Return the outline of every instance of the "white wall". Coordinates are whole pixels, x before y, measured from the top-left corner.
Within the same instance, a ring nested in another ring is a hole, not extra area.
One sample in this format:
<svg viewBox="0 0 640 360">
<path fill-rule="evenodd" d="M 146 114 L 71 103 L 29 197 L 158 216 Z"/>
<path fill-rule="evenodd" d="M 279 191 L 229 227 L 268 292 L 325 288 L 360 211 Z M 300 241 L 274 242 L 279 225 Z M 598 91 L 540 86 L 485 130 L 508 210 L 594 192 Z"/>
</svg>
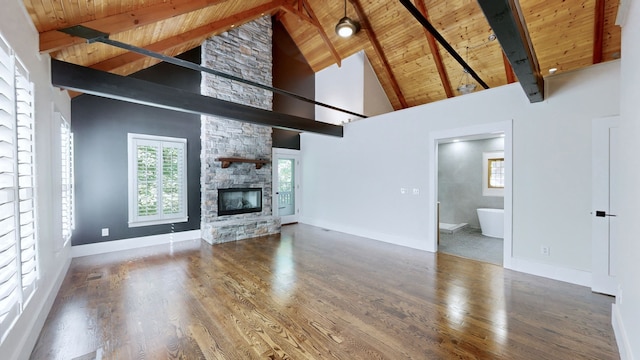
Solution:
<svg viewBox="0 0 640 360">
<path fill-rule="evenodd" d="M 320 102 L 367 116 L 372 116 L 390 112 L 394 110 L 364 52 L 362 51 L 342 60 L 342 66 L 333 65 L 316 73 L 315 78 L 315 99 Z M 320 121 L 335 124 L 341 124 L 353 120 L 358 120 L 360 117 L 319 106 L 316 106 L 316 119 Z"/>
<path fill-rule="evenodd" d="M 364 80 L 363 87 L 364 94 L 363 103 L 363 114 L 367 116 L 373 116 L 391 112 L 394 111 L 393 107 L 377 77 L 373 68 L 365 53 L 363 51 L 363 64 Z"/>
<path fill-rule="evenodd" d="M 620 289 L 613 311 L 613 320 L 619 347 L 623 359 L 638 359 L 640 355 L 640 287 L 638 278 L 640 274 L 640 241 L 638 237 L 640 229 L 640 169 L 638 158 L 640 151 L 640 105 L 637 87 L 640 82 L 640 71 L 637 66 L 640 62 L 640 6 L 640 1 L 630 1 L 630 10 L 622 26 L 621 91 L 621 139 L 622 155 L 620 180 L 618 193 L 625 197 L 617 201 L 620 205 L 619 216 L 619 253 L 617 259 L 618 269 L 617 273 Z"/>
<path fill-rule="evenodd" d="M 302 222 L 420 249 L 429 249 L 427 221 L 428 217 L 427 187 L 430 180 L 428 176 L 428 137 L 430 132 L 513 120 L 513 257 L 530 262 L 578 271 L 588 276 L 591 266 L 591 209 L 591 122 L 593 118 L 619 113 L 619 61 L 593 66 L 585 70 L 557 75 L 547 79 L 549 96 L 544 102 L 531 104 L 517 83 L 387 114 L 345 125 L 345 136 L 341 139 L 305 133 L 301 138 L 304 192 Z M 400 187 L 421 189 L 420 195 L 401 195 Z M 541 245 L 551 246 L 551 256 L 545 256 L 539 252 Z"/>
<path fill-rule="evenodd" d="M 13 48 L 29 72 L 31 79 L 35 84 L 35 120 L 36 185 L 38 232 L 39 237 L 37 254 L 40 277 L 37 290 L 8 336 L 0 346 L 1 359 L 19 359 L 28 358 L 60 285 L 70 261 L 70 246 L 62 247 L 60 210 L 61 206 L 60 171 L 60 123 L 52 117 L 54 107 L 70 121 L 70 101 L 68 96 L 51 86 L 48 56 L 39 56 L 38 34 L 24 8 L 23 2 L 19 0 L 4 0 L 0 17 L 0 32 Z"/>
<path fill-rule="evenodd" d="M 357 53 L 352 56 L 342 60 L 341 67 L 339 67 L 335 64 L 316 73 L 315 78 L 315 100 L 324 103 L 360 114 L 364 113 L 363 102 L 364 92 L 363 94 L 362 85 L 364 81 L 364 72 L 362 71 L 363 53 Z M 358 117 L 344 113 L 318 106 L 316 106 L 315 118 L 319 121 L 335 124 L 339 124 Z"/>
</svg>

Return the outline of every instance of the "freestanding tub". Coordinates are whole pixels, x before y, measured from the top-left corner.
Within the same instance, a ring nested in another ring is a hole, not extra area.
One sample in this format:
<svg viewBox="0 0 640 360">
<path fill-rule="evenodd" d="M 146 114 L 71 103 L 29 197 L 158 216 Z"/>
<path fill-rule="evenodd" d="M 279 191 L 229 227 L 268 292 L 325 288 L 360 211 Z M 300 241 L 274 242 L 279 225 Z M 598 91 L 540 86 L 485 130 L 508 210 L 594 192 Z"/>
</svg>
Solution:
<svg viewBox="0 0 640 360">
<path fill-rule="evenodd" d="M 485 236 L 499 238 L 504 238 L 504 209 L 482 208 L 478 208 L 477 213 L 479 220 L 482 233 Z"/>
</svg>

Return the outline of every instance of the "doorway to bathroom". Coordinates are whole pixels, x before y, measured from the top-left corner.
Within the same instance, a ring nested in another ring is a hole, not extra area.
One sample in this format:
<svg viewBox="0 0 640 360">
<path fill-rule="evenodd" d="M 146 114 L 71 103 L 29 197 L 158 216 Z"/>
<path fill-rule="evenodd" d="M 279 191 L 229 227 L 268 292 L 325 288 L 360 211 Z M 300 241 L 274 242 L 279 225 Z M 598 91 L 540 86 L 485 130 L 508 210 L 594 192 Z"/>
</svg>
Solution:
<svg viewBox="0 0 640 360">
<path fill-rule="evenodd" d="M 430 170 L 429 199 L 430 213 L 429 223 L 432 230 L 429 237 L 433 242 L 434 251 L 438 251 L 494 264 L 510 268 L 512 257 L 512 205 L 511 201 L 512 177 L 512 121 L 501 122 L 433 132 L 429 134 L 430 148 L 429 158 Z M 481 226 L 481 218 L 485 226 Z"/>
<path fill-rule="evenodd" d="M 504 169 L 504 133 L 494 133 L 444 139 L 438 141 L 438 174 L 439 234 L 438 251 L 454 255 L 503 266 Z"/>
</svg>

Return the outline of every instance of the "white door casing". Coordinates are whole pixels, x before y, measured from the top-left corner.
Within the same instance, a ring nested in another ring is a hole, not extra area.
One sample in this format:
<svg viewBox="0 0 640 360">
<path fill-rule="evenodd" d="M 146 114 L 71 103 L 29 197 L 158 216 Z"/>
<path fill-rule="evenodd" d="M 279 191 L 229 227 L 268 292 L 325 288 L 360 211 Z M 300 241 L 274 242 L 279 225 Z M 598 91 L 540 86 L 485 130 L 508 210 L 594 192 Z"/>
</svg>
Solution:
<svg viewBox="0 0 640 360">
<path fill-rule="evenodd" d="M 300 193 L 301 189 L 300 184 L 300 150 L 273 148 L 272 160 L 273 162 L 273 212 L 274 216 L 280 216 L 281 220 L 281 224 L 288 224 L 298 222 L 300 210 Z M 292 171 L 291 181 L 292 185 L 291 192 L 281 189 L 279 171 L 279 166 L 281 162 L 290 162 Z"/>
<path fill-rule="evenodd" d="M 437 252 L 437 241 L 438 223 L 437 216 L 438 146 L 439 140 L 483 134 L 503 133 L 505 137 L 504 147 L 505 163 L 504 213 L 503 267 L 509 269 L 513 268 L 512 240 L 512 180 L 513 176 L 512 171 L 512 159 L 513 147 L 512 143 L 513 133 L 513 120 L 508 120 L 499 122 L 475 125 L 467 127 L 442 130 L 430 132 L 428 137 L 429 151 L 428 156 L 429 172 L 428 195 L 428 207 L 429 215 L 427 219 L 427 223 L 430 230 L 426 235 L 426 240 L 428 247 L 426 251 Z"/>
<path fill-rule="evenodd" d="M 617 225 L 617 215 L 615 187 L 618 165 L 618 146 L 619 116 L 594 119 L 592 123 L 592 252 L 592 291 L 611 295 L 615 295 L 617 288 L 615 276 L 615 263 L 614 258 L 616 251 Z"/>
</svg>

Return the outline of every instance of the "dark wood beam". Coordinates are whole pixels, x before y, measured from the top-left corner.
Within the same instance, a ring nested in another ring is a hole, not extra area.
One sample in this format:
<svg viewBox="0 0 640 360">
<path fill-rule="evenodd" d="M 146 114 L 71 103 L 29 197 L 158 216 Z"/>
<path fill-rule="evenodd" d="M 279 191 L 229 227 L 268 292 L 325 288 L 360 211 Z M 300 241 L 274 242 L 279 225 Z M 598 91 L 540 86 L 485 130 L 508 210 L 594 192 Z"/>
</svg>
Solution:
<svg viewBox="0 0 640 360">
<path fill-rule="evenodd" d="M 514 75 L 513 69 L 510 64 L 508 59 L 504 53 L 505 52 L 502 52 L 502 56 L 505 69 L 505 72 L 508 85 L 509 84 L 516 82 L 515 73 Z"/>
<path fill-rule="evenodd" d="M 363 29 L 367 34 L 370 41 L 378 57 L 382 63 L 396 96 L 401 104 L 402 108 L 407 108 L 408 104 L 402 92 L 380 43 L 359 1 L 357 0 L 348 0 L 353 6 Z"/>
<path fill-rule="evenodd" d="M 133 78 L 125 77 L 80 66 L 52 59 L 51 63 L 52 83 L 56 87 L 119 100 L 187 113 L 218 116 L 249 123 L 286 129 L 342 137 L 343 133 L 343 127 L 296 116 L 278 113 L 188 92 L 183 90 Z"/>
<path fill-rule="evenodd" d="M 305 1 L 301 0 L 298 4 L 298 8 L 294 8 L 293 6 L 286 4 L 282 4 L 280 7 L 283 11 L 291 14 L 306 22 L 315 27 L 318 33 L 321 37 L 323 41 L 327 46 L 333 57 L 337 65 L 341 67 L 341 59 L 337 51 L 331 42 L 329 38 L 319 22 L 313 11 L 309 5 Z"/>
<path fill-rule="evenodd" d="M 595 8 L 594 31 L 593 63 L 596 64 L 602 62 L 603 56 L 603 49 L 605 18 L 605 0 L 596 0 Z"/>
<path fill-rule="evenodd" d="M 106 17 L 89 21 L 79 24 L 67 24 L 66 27 L 73 25 L 82 25 L 86 27 L 96 29 L 106 33 L 113 34 L 122 32 L 194 11 L 218 4 L 228 0 L 174 0 L 170 3 L 166 3 Z M 40 44 L 40 51 L 44 53 L 48 53 L 59 50 L 72 45 L 84 43 L 85 40 L 57 31 L 57 29 L 43 32 L 39 34 Z"/>
<path fill-rule="evenodd" d="M 436 40 L 432 34 L 425 28 L 423 28 L 426 37 L 437 69 L 447 98 L 454 97 L 454 93 L 452 89 L 450 80 L 448 76 L 448 73 L 443 63 L 441 54 L 438 47 Z M 427 20 L 429 20 L 428 12 L 425 4 L 423 0 L 416 0 L 416 6 L 418 9 Z"/>
<path fill-rule="evenodd" d="M 480 6 L 491 27 L 496 35 L 517 77 L 531 103 L 544 100 L 544 80 L 541 75 L 538 62 L 523 18 L 520 10 L 517 4 L 514 0 L 477 0 Z"/>
<path fill-rule="evenodd" d="M 233 27 L 259 18 L 265 14 L 271 14 L 280 9 L 282 1 L 276 0 L 244 11 L 221 20 L 212 22 L 202 26 L 185 32 L 179 35 L 145 46 L 145 49 L 152 51 L 169 55 L 173 55 L 174 50 L 179 49 L 190 43 L 199 45 L 207 38 L 229 30 Z M 124 69 L 132 69 L 136 71 L 140 70 L 141 65 L 149 58 L 144 55 L 132 52 L 128 52 L 90 66 L 95 69 L 116 73 L 123 75 L 129 75 Z"/>
<path fill-rule="evenodd" d="M 330 40 L 319 21 L 318 18 L 310 5 L 307 0 L 302 0 L 302 5 L 303 9 L 307 11 L 307 12 L 315 24 L 317 30 L 322 38 L 324 43 L 328 46 L 338 66 L 341 66 L 341 59 L 337 51 Z"/>
</svg>

